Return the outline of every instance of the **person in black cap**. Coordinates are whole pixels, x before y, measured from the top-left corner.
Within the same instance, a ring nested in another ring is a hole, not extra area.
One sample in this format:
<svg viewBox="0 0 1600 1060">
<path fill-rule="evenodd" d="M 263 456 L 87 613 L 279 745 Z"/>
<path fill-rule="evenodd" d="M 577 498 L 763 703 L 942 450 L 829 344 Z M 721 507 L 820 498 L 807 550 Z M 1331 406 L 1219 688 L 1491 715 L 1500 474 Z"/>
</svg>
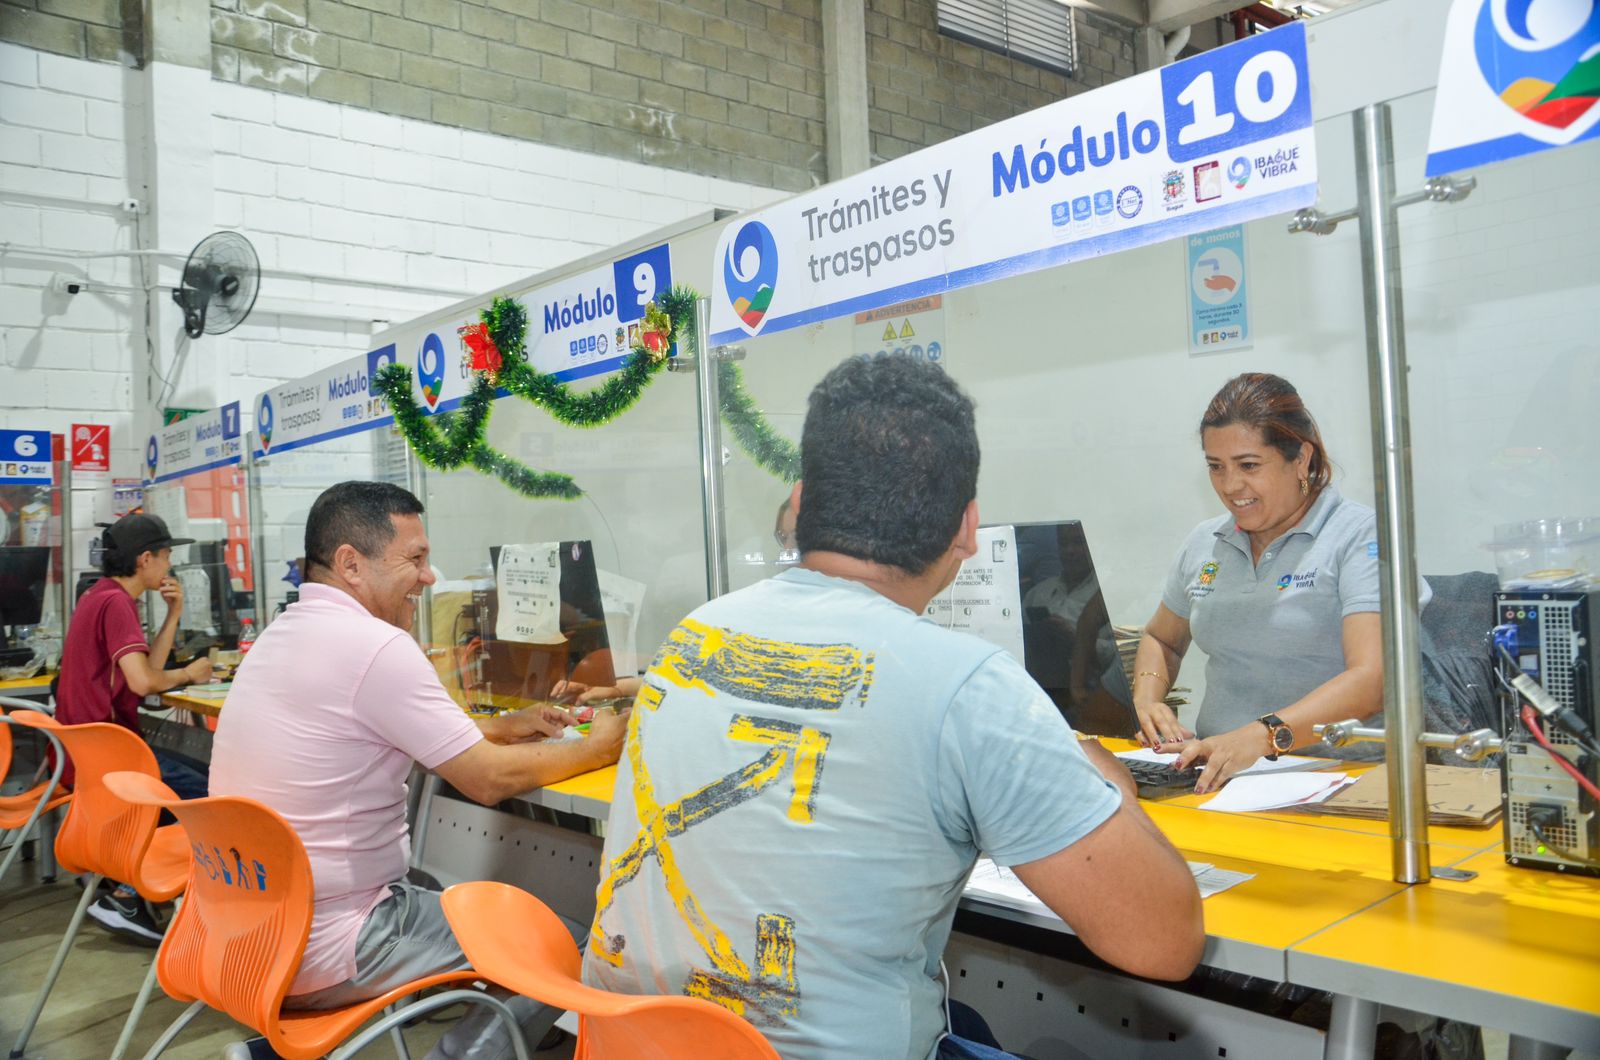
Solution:
<svg viewBox="0 0 1600 1060">
<path fill-rule="evenodd" d="M 102 533 L 104 578 L 84 593 L 72 614 L 64 646 L 57 695 L 56 718 L 64 724 L 111 722 L 141 734 L 137 708 L 144 696 L 210 680 L 211 662 L 203 656 L 181 669 L 166 669 L 183 606 L 182 586 L 170 575 L 172 546 L 192 543 L 192 539 L 172 537 L 162 518 L 136 512 L 125 516 Z M 153 913 L 131 888 L 120 887 L 89 908 L 89 915 L 112 930 L 149 942 L 159 943 L 163 933 Z M 163 781 L 184 799 L 207 795 L 207 777 L 187 762 L 153 747 Z M 158 591 L 167 604 L 165 619 L 151 644 L 137 614 L 136 600 L 148 591 Z M 70 760 L 63 770 L 62 784 L 70 786 L 75 778 Z"/>
</svg>

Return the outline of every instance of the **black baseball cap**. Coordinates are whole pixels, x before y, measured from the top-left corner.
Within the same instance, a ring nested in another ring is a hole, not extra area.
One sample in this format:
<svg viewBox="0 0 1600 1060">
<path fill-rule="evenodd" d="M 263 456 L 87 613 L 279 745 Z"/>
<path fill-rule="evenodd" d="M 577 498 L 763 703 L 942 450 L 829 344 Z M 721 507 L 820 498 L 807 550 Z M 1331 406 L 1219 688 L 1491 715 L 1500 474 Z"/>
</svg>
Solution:
<svg viewBox="0 0 1600 1060">
<path fill-rule="evenodd" d="M 141 513 L 130 513 L 105 529 L 101 537 L 104 547 L 121 555 L 134 558 L 147 551 L 155 551 L 176 546 L 194 543 L 195 539 L 172 537 L 165 521 L 158 516 Z"/>
</svg>

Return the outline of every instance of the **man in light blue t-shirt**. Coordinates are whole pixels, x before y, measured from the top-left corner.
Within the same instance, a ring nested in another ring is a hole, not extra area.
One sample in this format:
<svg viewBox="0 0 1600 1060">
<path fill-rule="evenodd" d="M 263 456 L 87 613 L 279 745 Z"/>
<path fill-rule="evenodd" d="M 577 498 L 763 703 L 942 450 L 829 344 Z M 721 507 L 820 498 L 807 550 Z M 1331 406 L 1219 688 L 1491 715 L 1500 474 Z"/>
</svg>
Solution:
<svg viewBox="0 0 1600 1060">
<path fill-rule="evenodd" d="M 996 1057 L 1004 1055 L 963 1022 L 948 1038 L 939 964 L 963 884 L 980 850 L 1011 869 L 1103 959 L 1143 977 L 1182 979 L 1197 965 L 1203 943 L 1200 902 L 1187 866 L 1137 806 L 1127 773 L 1095 743 L 1079 744 L 1052 702 L 1010 655 L 976 638 L 937 627 L 919 616 L 976 547 L 978 450 L 972 404 L 940 369 L 906 357 L 847 360 L 813 391 L 803 436 L 803 485 L 794 489 L 801 566 L 698 608 L 668 636 L 639 691 L 611 812 L 585 979 L 608 990 L 707 997 L 752 1021 L 786 1058 Z"/>
</svg>

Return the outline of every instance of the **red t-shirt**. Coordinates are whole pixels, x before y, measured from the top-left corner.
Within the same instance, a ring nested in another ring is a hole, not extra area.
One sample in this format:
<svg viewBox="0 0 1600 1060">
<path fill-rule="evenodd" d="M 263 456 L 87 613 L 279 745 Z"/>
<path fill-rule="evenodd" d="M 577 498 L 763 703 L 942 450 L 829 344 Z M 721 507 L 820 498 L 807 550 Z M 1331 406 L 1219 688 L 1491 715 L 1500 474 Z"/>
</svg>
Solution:
<svg viewBox="0 0 1600 1060">
<path fill-rule="evenodd" d="M 64 645 L 57 694 L 56 718 L 63 724 L 114 722 L 140 734 L 138 707 L 141 699 L 128 685 L 117 660 L 131 652 L 151 653 L 133 598 L 113 578 L 103 578 L 83 595 L 72 615 Z M 69 787 L 73 780 L 73 765 L 68 761 L 61 780 Z"/>
</svg>

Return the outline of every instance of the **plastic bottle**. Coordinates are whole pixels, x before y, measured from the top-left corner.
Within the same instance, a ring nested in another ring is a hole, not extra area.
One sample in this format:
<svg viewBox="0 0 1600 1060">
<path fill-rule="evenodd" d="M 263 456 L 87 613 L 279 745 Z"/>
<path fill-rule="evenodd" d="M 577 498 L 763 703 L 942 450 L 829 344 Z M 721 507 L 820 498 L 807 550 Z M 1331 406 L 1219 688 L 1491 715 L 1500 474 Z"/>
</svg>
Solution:
<svg viewBox="0 0 1600 1060">
<path fill-rule="evenodd" d="M 256 632 L 254 626 L 253 619 L 247 617 L 241 619 L 241 627 L 238 639 L 238 650 L 241 657 L 248 653 L 256 640 Z"/>
</svg>

